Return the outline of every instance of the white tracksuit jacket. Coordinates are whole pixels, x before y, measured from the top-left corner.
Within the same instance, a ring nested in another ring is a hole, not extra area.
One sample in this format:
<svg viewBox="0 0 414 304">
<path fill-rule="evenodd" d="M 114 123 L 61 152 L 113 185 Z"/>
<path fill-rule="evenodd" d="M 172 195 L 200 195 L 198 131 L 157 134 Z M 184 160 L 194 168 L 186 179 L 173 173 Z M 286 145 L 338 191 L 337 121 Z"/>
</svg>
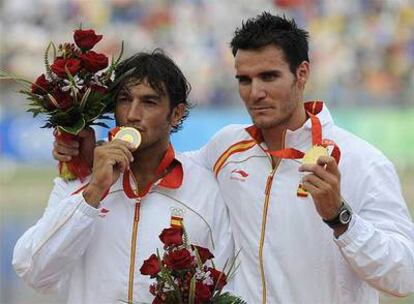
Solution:
<svg viewBox="0 0 414 304">
<path fill-rule="evenodd" d="M 78 181 L 67 183 L 57 177 L 44 216 L 18 240 L 14 252 L 13 265 L 17 273 L 30 285 L 40 291 L 47 293 L 58 293 L 67 299 L 67 303 L 78 304 L 88 303 L 111 304 L 131 300 L 135 303 L 151 303 L 153 298 L 148 291 L 150 280 L 149 276 L 142 276 L 139 270 L 144 260 L 158 249 L 162 252 L 163 245 L 158 237 L 162 230 L 169 227 L 173 210 L 183 213 L 184 224 L 191 243 L 210 248 L 216 257 L 215 261 L 220 267 L 233 253 L 233 241 L 229 227 L 228 213 L 219 193 L 213 174 L 181 155 L 176 158 L 181 162 L 184 174 L 182 183 L 179 187 L 172 185 L 175 177 L 168 176 L 169 181 L 162 186 L 163 181 L 153 186 L 149 193 L 138 203 L 136 199 L 127 198 L 123 188 L 122 175 L 112 187 L 97 210 L 85 202 L 81 193 L 70 195 L 82 185 Z M 130 245 L 136 241 L 135 253 Z"/>
<path fill-rule="evenodd" d="M 367 304 L 380 302 L 377 289 L 396 296 L 403 296 L 414 291 L 414 228 L 400 189 L 399 181 L 393 166 L 379 151 L 363 140 L 336 126 L 325 106 L 320 102 L 321 111 L 317 115 L 322 124 L 323 138 L 333 140 L 339 146 L 341 153 L 339 168 L 341 175 L 341 194 L 345 201 L 353 208 L 354 214 L 348 230 L 336 240 L 333 236 L 333 231 L 320 219 L 310 195 L 306 198 L 296 196 L 301 176 L 298 170 L 301 161 L 285 159 L 273 170 L 265 144 L 259 140 L 257 128 L 240 125 L 231 125 L 219 131 L 207 145 L 197 152 L 188 153 L 193 159 L 214 172 L 217 176 L 222 195 L 229 211 L 232 230 L 235 238 L 236 251 L 240 249 L 240 267 L 234 283 L 234 291 L 249 303 L 318 304 Z M 311 148 L 311 123 L 308 119 L 300 129 L 286 132 L 284 146 L 306 152 Z M 307 109 L 312 105 L 307 103 Z"/>
</svg>

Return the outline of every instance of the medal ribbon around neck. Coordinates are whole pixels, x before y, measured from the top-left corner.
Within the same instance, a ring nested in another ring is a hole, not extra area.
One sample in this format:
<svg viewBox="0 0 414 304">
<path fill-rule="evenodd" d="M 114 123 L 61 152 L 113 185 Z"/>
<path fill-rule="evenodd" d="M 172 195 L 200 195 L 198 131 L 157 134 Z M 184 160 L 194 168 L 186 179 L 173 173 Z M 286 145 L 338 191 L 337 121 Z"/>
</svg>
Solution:
<svg viewBox="0 0 414 304">
<path fill-rule="evenodd" d="M 329 146 L 333 146 L 334 147 L 332 151 L 331 156 L 335 159 L 337 163 L 339 163 L 340 157 L 340 152 L 339 148 L 332 140 L 322 139 L 322 127 L 319 118 L 315 115 L 307 111 L 307 114 L 311 120 L 312 144 L 311 151 L 315 147 L 321 146 L 325 148 Z M 281 150 L 273 151 L 265 151 L 274 156 L 284 159 L 303 159 L 306 153 L 296 149 L 292 148 L 286 148 Z"/>
<path fill-rule="evenodd" d="M 328 146 L 333 146 L 333 151 L 332 149 L 331 155 L 335 160 L 338 165 L 340 158 L 340 152 L 339 148 L 332 140 L 322 139 L 322 127 L 319 118 L 315 115 L 307 111 L 307 114 L 311 120 L 312 143 L 312 147 L 309 151 L 305 153 L 296 149 L 292 148 L 287 148 L 275 151 L 266 151 L 270 154 L 279 158 L 290 159 L 302 159 L 302 163 L 316 164 L 318 158 L 323 155 L 329 155 L 328 150 Z M 298 186 L 297 193 L 297 197 L 307 197 L 308 193 L 303 187 L 301 181 Z"/>
</svg>

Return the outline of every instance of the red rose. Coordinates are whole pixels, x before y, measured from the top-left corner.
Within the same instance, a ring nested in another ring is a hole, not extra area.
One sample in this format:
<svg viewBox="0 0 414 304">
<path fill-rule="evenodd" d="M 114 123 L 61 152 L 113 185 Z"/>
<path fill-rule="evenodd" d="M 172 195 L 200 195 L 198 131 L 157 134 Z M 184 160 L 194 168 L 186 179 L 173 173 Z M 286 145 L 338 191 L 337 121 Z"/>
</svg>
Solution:
<svg viewBox="0 0 414 304">
<path fill-rule="evenodd" d="M 167 267 L 174 270 L 179 270 L 186 269 L 190 268 L 193 264 L 193 257 L 188 250 L 184 248 L 184 249 L 175 250 L 168 254 L 164 257 L 164 261 Z"/>
<path fill-rule="evenodd" d="M 157 295 L 154 299 L 152 303 L 153 304 L 161 304 L 165 303 L 160 296 Z"/>
<path fill-rule="evenodd" d="M 59 90 L 57 90 L 52 94 L 59 106 L 62 110 L 66 110 L 72 106 L 73 104 L 73 99 L 70 95 L 69 92 L 63 92 Z"/>
<path fill-rule="evenodd" d="M 149 291 L 152 295 L 156 295 L 157 289 L 156 291 L 156 286 L 155 284 L 151 284 L 149 288 Z"/>
<path fill-rule="evenodd" d="M 182 235 L 183 237 L 183 231 L 181 228 L 177 228 L 171 227 L 172 228 L 167 228 L 163 230 L 161 234 L 159 236 L 160 240 L 167 246 L 178 246 L 183 244 Z"/>
<path fill-rule="evenodd" d="M 200 258 L 203 265 L 206 261 L 211 259 L 215 257 L 214 256 L 209 250 L 209 249 L 199 246 L 195 245 L 192 245 L 192 249 L 195 250 L 196 248 Z"/>
<path fill-rule="evenodd" d="M 145 260 L 141 268 L 140 269 L 141 274 L 146 275 L 150 275 L 151 278 L 154 278 L 160 271 L 160 267 L 158 259 L 156 255 L 154 254 L 153 254 L 146 260 Z"/>
<path fill-rule="evenodd" d="M 62 78 L 66 78 L 67 74 L 65 68 L 66 67 L 70 74 L 74 75 L 80 70 L 81 66 L 81 62 L 77 59 L 56 59 L 54 63 L 51 65 L 51 69 L 58 77 Z"/>
<path fill-rule="evenodd" d="M 73 37 L 75 42 L 78 47 L 84 50 L 89 50 L 93 48 L 102 38 L 104 36 L 100 35 L 96 35 L 94 30 L 83 30 L 79 29 L 74 31 L 74 35 Z"/>
<path fill-rule="evenodd" d="M 200 282 L 197 282 L 195 288 L 195 294 L 196 302 L 201 303 L 207 303 L 209 302 L 212 295 L 210 290 L 208 286 Z"/>
<path fill-rule="evenodd" d="M 82 60 L 82 64 L 84 68 L 90 72 L 96 72 L 105 68 L 108 66 L 108 59 L 104 54 L 100 54 L 93 51 L 90 51 L 86 53 L 81 55 L 80 58 Z"/>
<path fill-rule="evenodd" d="M 34 84 L 32 84 L 31 89 L 32 94 L 45 95 L 47 94 L 50 87 L 50 83 L 47 80 L 44 74 L 41 74 L 36 80 Z"/>
<path fill-rule="evenodd" d="M 213 288 L 216 287 L 216 290 L 221 290 L 227 283 L 227 278 L 225 274 L 213 268 L 209 268 L 208 271 L 210 271 L 211 277 L 213 278 L 214 284 Z"/>
<path fill-rule="evenodd" d="M 103 95 L 105 95 L 108 91 L 109 90 L 105 87 L 97 85 L 91 85 L 91 90 L 99 93 Z"/>
</svg>

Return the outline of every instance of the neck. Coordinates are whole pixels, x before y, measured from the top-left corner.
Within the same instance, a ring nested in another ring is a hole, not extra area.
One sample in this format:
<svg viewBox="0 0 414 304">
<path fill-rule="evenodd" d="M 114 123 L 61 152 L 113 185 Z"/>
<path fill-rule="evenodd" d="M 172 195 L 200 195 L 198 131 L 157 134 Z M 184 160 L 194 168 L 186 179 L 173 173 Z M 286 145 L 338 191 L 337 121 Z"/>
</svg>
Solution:
<svg viewBox="0 0 414 304">
<path fill-rule="evenodd" d="M 279 150 L 284 148 L 284 135 L 286 132 L 286 130 L 291 130 L 293 131 L 298 129 L 303 126 L 307 118 L 307 116 L 303 105 L 300 105 L 297 112 L 296 110 L 289 119 L 283 122 L 282 122 L 275 126 L 268 128 L 262 128 L 261 131 L 264 141 L 269 149 L 269 150 L 274 151 Z"/>
<path fill-rule="evenodd" d="M 160 176 L 156 176 L 156 171 L 159 166 L 162 159 L 169 146 L 169 137 L 167 140 L 154 144 L 149 147 L 143 149 L 139 149 L 133 154 L 134 160 L 131 164 L 131 170 L 139 186 L 140 185 L 146 185 L 150 182 L 152 182 Z"/>
</svg>

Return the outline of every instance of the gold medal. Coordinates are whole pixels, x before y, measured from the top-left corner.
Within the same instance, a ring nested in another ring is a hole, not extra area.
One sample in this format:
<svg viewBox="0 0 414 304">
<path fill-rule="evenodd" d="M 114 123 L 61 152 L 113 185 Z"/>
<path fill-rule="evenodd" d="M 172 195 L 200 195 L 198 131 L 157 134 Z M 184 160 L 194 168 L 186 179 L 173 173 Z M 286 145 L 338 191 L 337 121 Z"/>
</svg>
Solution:
<svg viewBox="0 0 414 304">
<path fill-rule="evenodd" d="M 302 159 L 302 164 L 317 164 L 317 161 L 320 156 L 327 156 L 329 155 L 327 147 L 325 147 L 318 145 L 314 145 L 310 150 L 306 152 Z M 297 196 L 301 197 L 305 197 L 304 198 L 308 196 L 308 192 L 304 189 L 302 183 L 300 183 L 297 190 Z"/>
<path fill-rule="evenodd" d="M 128 142 L 132 144 L 135 151 L 139 146 L 140 146 L 142 138 L 140 132 L 134 128 L 130 127 L 120 127 L 119 131 L 114 135 L 113 139 L 119 139 Z"/>
<path fill-rule="evenodd" d="M 327 147 L 324 147 L 319 145 L 315 145 L 307 152 L 305 154 L 302 159 L 302 164 L 316 164 L 319 157 L 322 156 L 329 156 Z"/>
</svg>

